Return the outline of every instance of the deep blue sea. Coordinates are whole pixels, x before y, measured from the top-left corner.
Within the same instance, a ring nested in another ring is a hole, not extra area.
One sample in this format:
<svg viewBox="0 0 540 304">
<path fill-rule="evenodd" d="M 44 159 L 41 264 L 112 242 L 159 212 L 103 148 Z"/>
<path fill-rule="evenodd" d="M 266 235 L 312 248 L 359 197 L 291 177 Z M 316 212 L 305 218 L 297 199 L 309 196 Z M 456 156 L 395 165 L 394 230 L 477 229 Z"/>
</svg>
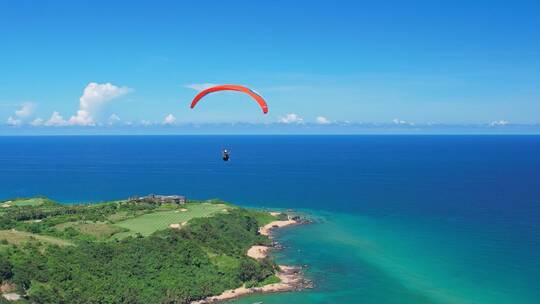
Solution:
<svg viewBox="0 0 540 304">
<path fill-rule="evenodd" d="M 540 303 L 540 136 L 83 136 L 79 137 L 59 136 L 55 137 L 0 137 L 0 199 L 41 195 L 66 203 L 120 199 L 137 194 L 183 194 L 196 199 L 220 198 L 238 204 L 248 206 L 299 209 L 313 217 L 315 224 L 285 229 L 279 232 L 279 239 L 286 248 L 274 254 L 280 263 L 308 264 L 306 275 L 315 281 L 315 289 L 302 292 L 256 296 L 239 299 L 237 303 L 406 303 Z M 231 162 L 223 162 L 220 157 L 222 147 L 232 150 Z"/>
</svg>

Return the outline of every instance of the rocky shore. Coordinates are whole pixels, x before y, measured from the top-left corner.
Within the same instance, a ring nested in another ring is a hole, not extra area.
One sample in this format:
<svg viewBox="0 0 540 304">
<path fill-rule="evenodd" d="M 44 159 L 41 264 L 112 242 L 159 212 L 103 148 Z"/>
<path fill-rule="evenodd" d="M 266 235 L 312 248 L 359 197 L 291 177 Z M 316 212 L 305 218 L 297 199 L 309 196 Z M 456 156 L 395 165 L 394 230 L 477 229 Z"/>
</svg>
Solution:
<svg viewBox="0 0 540 304">
<path fill-rule="evenodd" d="M 283 265 L 279 265 L 279 269 L 275 274 L 280 280 L 280 282 L 266 285 L 261 287 L 254 287 L 248 288 L 244 286 L 234 289 L 224 291 L 221 295 L 212 296 L 202 300 L 192 302 L 192 304 L 200 304 L 215 303 L 232 299 L 256 293 L 267 293 L 293 291 L 297 291 L 313 287 L 313 283 L 302 276 L 302 267 Z M 297 217 L 284 220 L 276 220 L 264 226 L 259 229 L 260 234 L 271 237 L 272 230 L 283 227 L 294 225 L 304 224 L 310 222 Z M 262 259 L 266 257 L 270 250 L 277 250 L 283 248 L 278 243 L 274 241 L 271 246 L 255 245 L 248 249 L 247 254 L 250 257 L 256 259 Z M 278 216 L 280 212 L 269 212 L 273 216 Z"/>
</svg>

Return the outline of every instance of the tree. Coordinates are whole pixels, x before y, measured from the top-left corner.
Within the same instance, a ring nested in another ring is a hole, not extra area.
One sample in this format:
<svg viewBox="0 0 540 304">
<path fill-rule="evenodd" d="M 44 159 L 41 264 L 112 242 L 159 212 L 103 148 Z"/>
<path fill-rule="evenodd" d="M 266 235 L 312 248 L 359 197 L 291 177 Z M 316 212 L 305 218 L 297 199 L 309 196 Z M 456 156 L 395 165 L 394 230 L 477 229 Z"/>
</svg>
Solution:
<svg viewBox="0 0 540 304">
<path fill-rule="evenodd" d="M 13 266 L 6 255 L 2 254 L 0 256 L 0 277 L 2 281 L 8 280 L 12 278 L 13 274 Z"/>
<path fill-rule="evenodd" d="M 34 303 L 40 304 L 53 303 L 58 302 L 57 296 L 51 287 L 47 284 L 41 283 L 36 281 L 32 281 L 31 286 L 27 293 L 29 299 Z"/>
</svg>

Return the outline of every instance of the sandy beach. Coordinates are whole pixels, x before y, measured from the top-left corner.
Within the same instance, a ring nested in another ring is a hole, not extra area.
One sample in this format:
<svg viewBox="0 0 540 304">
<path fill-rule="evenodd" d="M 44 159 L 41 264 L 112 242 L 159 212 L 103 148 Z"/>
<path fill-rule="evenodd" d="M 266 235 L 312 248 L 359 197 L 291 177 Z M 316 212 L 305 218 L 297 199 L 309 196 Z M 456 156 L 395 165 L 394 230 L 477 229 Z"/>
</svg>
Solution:
<svg viewBox="0 0 540 304">
<path fill-rule="evenodd" d="M 254 246 L 253 246 L 247 251 L 247 255 L 252 258 L 257 259 L 262 259 L 266 257 L 268 253 L 269 248 L 268 246 L 256 245 Z"/>
<path fill-rule="evenodd" d="M 264 226 L 259 229 L 259 233 L 262 235 L 268 236 L 270 233 L 272 229 L 285 227 L 288 226 L 298 224 L 298 222 L 294 220 L 290 219 L 288 220 L 282 220 L 274 221 Z M 271 213 L 273 216 L 277 216 L 275 215 L 274 215 Z"/>
<path fill-rule="evenodd" d="M 222 294 L 216 296 L 212 296 L 202 300 L 192 302 L 191 304 L 199 304 L 214 303 L 228 300 L 255 293 L 263 293 L 282 292 L 296 290 L 300 290 L 310 284 L 301 276 L 300 272 L 301 268 L 292 266 L 279 265 L 279 270 L 276 275 L 281 281 L 277 283 L 266 285 L 262 287 L 257 287 L 247 288 L 244 286 L 234 289 L 224 291 Z M 274 221 L 259 229 L 260 234 L 263 235 L 268 236 L 272 229 L 298 224 L 299 222 L 292 220 L 285 220 L 281 221 Z M 254 245 L 248 249 L 247 254 L 250 257 L 256 259 L 262 259 L 267 256 L 271 247 L 259 245 Z M 273 216 L 278 216 L 281 212 L 269 212 Z"/>
<path fill-rule="evenodd" d="M 298 224 L 298 221 L 292 220 L 286 220 L 274 221 L 264 226 L 259 228 L 259 233 L 262 235 L 269 236 L 272 229 L 274 229 L 288 226 Z M 266 257 L 270 248 L 271 247 L 260 245 L 254 245 L 247 251 L 247 255 L 255 259 L 262 259 Z M 273 216 L 278 216 L 281 212 L 269 212 Z"/>
</svg>

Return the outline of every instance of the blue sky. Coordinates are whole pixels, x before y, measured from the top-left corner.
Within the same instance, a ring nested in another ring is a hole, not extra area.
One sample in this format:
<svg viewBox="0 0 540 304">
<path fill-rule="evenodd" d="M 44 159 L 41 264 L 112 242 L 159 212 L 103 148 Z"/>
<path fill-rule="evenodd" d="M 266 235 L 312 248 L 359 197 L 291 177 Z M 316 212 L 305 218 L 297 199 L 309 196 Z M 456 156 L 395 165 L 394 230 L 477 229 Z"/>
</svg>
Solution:
<svg viewBox="0 0 540 304">
<path fill-rule="evenodd" d="M 239 123 L 306 125 L 311 124 L 331 125 L 382 124 L 401 126 L 441 124 L 458 125 L 480 124 L 502 126 L 514 124 L 540 124 L 540 4 L 536 1 L 319 1 L 208 1 L 193 3 L 174 1 L 12 1 L 0 0 L 0 124 L 15 133 L 33 123 L 37 130 L 60 125 L 64 128 L 137 125 Z M 193 110 L 189 109 L 190 100 L 198 92 L 192 88 L 206 84 L 236 83 L 247 85 L 263 95 L 269 103 L 270 113 L 264 116 L 249 97 L 234 93 L 214 94 Z"/>
</svg>

